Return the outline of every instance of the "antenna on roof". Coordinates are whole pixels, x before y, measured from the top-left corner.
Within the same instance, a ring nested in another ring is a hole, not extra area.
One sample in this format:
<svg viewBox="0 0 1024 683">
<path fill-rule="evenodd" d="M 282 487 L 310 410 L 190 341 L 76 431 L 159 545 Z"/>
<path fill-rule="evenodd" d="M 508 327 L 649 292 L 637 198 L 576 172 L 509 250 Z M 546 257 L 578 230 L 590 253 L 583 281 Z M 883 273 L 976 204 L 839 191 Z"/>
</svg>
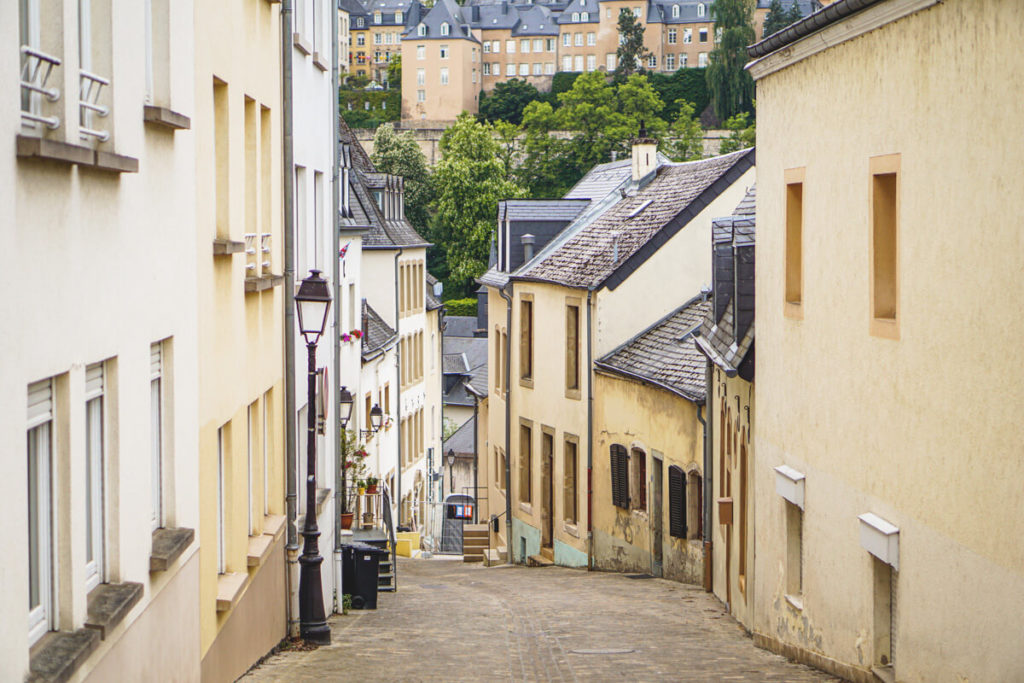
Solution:
<svg viewBox="0 0 1024 683">
<path fill-rule="evenodd" d="M 647 132 L 644 121 L 640 120 L 640 126 L 638 136 L 640 138 L 647 138 Z"/>
</svg>

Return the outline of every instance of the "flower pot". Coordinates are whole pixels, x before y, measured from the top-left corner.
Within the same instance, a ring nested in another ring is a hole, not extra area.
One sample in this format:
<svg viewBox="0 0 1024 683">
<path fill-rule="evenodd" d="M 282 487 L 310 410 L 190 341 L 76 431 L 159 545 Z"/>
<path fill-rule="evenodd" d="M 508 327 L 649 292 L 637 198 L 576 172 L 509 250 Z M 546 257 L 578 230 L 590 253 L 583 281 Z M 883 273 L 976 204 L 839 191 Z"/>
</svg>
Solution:
<svg viewBox="0 0 1024 683">
<path fill-rule="evenodd" d="M 376 484 L 372 484 L 374 485 L 369 485 L 366 490 L 366 492 L 372 494 L 376 494 L 378 491 L 378 485 Z"/>
<path fill-rule="evenodd" d="M 341 521 L 342 529 L 351 529 L 353 523 L 354 517 L 354 513 L 346 513 L 342 512 L 341 515 Z"/>
<path fill-rule="evenodd" d="M 359 487 L 358 489 L 358 493 L 359 495 L 363 495 L 366 493 L 366 489 L 363 487 Z"/>
</svg>

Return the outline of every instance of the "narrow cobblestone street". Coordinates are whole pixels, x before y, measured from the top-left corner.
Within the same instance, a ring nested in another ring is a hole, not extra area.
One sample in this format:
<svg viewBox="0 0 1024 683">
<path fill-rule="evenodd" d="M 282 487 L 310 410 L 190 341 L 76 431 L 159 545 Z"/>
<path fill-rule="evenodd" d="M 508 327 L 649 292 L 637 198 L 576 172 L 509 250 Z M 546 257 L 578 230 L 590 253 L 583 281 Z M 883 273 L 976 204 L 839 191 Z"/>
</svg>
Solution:
<svg viewBox="0 0 1024 683">
<path fill-rule="evenodd" d="M 273 657 L 245 677 L 245 681 L 707 681 L 831 681 L 835 679 L 759 649 L 713 597 L 696 587 L 658 579 L 632 579 L 623 575 L 558 568 L 485 567 L 446 560 L 404 560 L 399 563 L 399 592 L 381 594 L 377 611 L 354 612 L 332 619 L 332 644 L 312 652 L 284 652 Z"/>
</svg>

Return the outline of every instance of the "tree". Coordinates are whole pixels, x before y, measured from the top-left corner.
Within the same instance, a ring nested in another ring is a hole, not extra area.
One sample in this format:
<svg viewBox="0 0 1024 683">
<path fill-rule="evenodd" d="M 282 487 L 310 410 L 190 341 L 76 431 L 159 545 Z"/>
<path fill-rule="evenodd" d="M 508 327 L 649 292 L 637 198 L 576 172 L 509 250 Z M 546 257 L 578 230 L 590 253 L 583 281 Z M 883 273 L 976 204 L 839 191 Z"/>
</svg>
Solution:
<svg viewBox="0 0 1024 683">
<path fill-rule="evenodd" d="M 710 56 L 710 64 L 705 73 L 715 113 L 721 119 L 726 119 L 740 112 L 751 110 L 754 94 L 753 78 L 743 68 L 746 62 L 746 46 L 754 43 L 755 35 L 752 22 L 753 14 L 753 0 L 717 0 L 712 6 L 711 10 L 717 33 L 721 31 L 721 36 Z"/>
<path fill-rule="evenodd" d="M 551 103 L 536 101 L 526 106 L 520 130 L 522 138 L 521 147 L 522 151 L 521 160 L 515 170 L 517 182 L 528 189 L 531 197 L 559 197 L 567 191 L 578 177 L 575 172 L 576 164 L 569 159 L 568 141 L 550 134 L 560 126 Z"/>
<path fill-rule="evenodd" d="M 535 87 L 524 80 L 514 78 L 507 81 L 498 83 L 490 95 L 480 97 L 479 116 L 484 120 L 492 122 L 502 120 L 517 125 L 521 123 L 523 110 L 529 103 L 539 97 L 539 92 Z"/>
<path fill-rule="evenodd" d="M 644 73 L 643 65 L 650 52 L 644 47 L 644 26 L 633 12 L 627 9 L 620 10 L 617 24 L 620 43 L 616 54 L 618 65 L 614 72 L 616 80 L 620 81 L 635 73 Z"/>
<path fill-rule="evenodd" d="M 437 192 L 432 206 L 435 211 L 431 233 L 434 239 L 443 242 L 452 281 L 462 289 L 474 278 L 484 273 L 487 267 L 491 240 L 495 227 L 498 202 L 503 199 L 524 197 L 527 193 L 523 188 L 506 178 L 506 169 L 500 158 L 501 150 L 492 125 L 480 122 L 465 112 L 442 135 L 440 146 L 442 156 L 436 167 L 434 179 Z"/>
<path fill-rule="evenodd" d="M 750 122 L 749 114 L 742 112 L 728 119 L 725 123 L 726 129 L 731 131 L 730 136 L 721 142 L 720 153 L 725 154 L 754 146 L 756 141 L 756 129 L 754 124 Z"/>
<path fill-rule="evenodd" d="M 402 70 L 401 55 L 396 53 L 391 55 L 386 69 L 387 79 L 390 88 L 401 88 L 402 78 Z"/>
<path fill-rule="evenodd" d="M 398 134 L 391 123 L 385 123 L 377 128 L 374 137 L 374 150 L 371 158 L 379 172 L 400 176 L 404 178 L 405 216 L 414 228 L 424 236 L 428 236 L 429 206 L 434 196 L 433 185 L 425 156 L 409 130 Z"/>
<path fill-rule="evenodd" d="M 649 137 L 660 139 L 667 128 L 667 123 L 658 116 L 664 108 L 664 104 L 658 93 L 654 89 L 645 75 L 634 74 L 624 83 L 620 84 L 616 90 L 619 111 L 627 121 L 632 136 L 638 133 L 641 127 L 646 128 Z"/>
<path fill-rule="evenodd" d="M 665 147 L 666 154 L 675 161 L 679 162 L 703 159 L 703 143 L 704 131 L 699 121 L 695 116 L 695 109 L 686 99 L 681 99 L 676 102 L 679 114 L 671 127 L 672 138 Z"/>
<path fill-rule="evenodd" d="M 577 179 L 595 165 L 609 161 L 611 150 L 621 148 L 621 143 L 630 136 L 631 132 L 628 119 L 619 112 L 615 89 L 605 81 L 605 76 L 598 71 L 581 74 L 576 80 L 570 90 L 559 95 L 562 105 L 555 113 L 556 128 L 577 133 L 568 142 L 567 160 L 572 166 L 573 174 Z"/>
<path fill-rule="evenodd" d="M 781 0 L 771 0 L 768 13 L 763 24 L 763 37 L 771 35 L 781 30 L 789 25 L 788 12 L 783 8 Z"/>
<path fill-rule="evenodd" d="M 797 0 L 793 0 L 792 4 L 787 13 L 787 25 L 794 23 L 802 19 L 803 16 Z"/>
</svg>

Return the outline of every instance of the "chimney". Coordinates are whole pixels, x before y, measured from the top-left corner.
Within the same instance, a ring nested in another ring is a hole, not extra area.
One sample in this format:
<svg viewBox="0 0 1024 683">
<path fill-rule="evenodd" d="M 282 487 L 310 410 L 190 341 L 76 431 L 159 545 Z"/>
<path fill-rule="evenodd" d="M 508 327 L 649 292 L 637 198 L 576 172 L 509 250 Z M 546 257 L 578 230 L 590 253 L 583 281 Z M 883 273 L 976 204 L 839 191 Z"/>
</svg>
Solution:
<svg viewBox="0 0 1024 683">
<path fill-rule="evenodd" d="M 641 120 L 638 138 L 633 141 L 632 148 L 632 178 L 635 183 L 643 178 L 657 167 L 657 144 L 656 140 L 647 136 L 647 130 Z"/>
<path fill-rule="evenodd" d="M 472 8 L 472 21 L 478 23 L 479 23 L 481 19 L 480 6 L 475 4 Z"/>
<path fill-rule="evenodd" d="M 535 237 L 531 234 L 524 234 L 521 238 L 521 242 L 523 246 L 524 258 L 524 263 L 528 262 L 533 259 L 534 253 Z"/>
<path fill-rule="evenodd" d="M 507 15 L 508 13 L 508 1 L 506 0 L 502 0 L 501 6 L 501 10 L 503 15 Z"/>
</svg>

